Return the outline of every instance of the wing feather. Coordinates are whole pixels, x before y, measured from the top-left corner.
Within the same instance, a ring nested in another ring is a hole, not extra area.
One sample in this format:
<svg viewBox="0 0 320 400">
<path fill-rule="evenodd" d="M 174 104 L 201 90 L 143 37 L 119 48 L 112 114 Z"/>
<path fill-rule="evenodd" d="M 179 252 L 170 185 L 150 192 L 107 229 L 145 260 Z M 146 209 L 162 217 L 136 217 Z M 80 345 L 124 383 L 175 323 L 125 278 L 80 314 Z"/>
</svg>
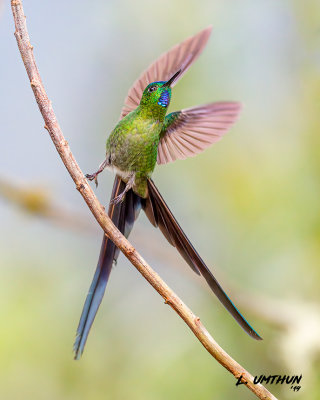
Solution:
<svg viewBox="0 0 320 400">
<path fill-rule="evenodd" d="M 212 144 L 218 141 L 231 127 L 237 119 L 241 108 L 241 104 L 236 102 L 217 102 L 191 108 L 169 114 L 166 118 L 162 131 L 158 148 L 157 164 L 163 164 L 193 156 L 203 151 Z"/>
</svg>

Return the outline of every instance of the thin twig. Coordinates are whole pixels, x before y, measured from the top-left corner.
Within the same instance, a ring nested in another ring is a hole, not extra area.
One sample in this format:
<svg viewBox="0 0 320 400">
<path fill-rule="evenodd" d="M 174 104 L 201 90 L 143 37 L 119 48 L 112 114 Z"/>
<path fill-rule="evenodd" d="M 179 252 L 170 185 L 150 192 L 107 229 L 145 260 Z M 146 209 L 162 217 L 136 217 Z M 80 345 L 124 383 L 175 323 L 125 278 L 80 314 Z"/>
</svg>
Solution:
<svg viewBox="0 0 320 400">
<path fill-rule="evenodd" d="M 157 291 L 165 299 L 165 303 L 170 305 L 186 323 L 209 353 L 222 365 L 237 378 L 242 377 L 242 381 L 258 398 L 266 400 L 277 400 L 274 396 L 260 384 L 253 384 L 253 376 L 227 354 L 214 340 L 197 317 L 193 313 L 152 269 L 123 235 L 119 232 L 105 212 L 104 208 L 99 202 L 86 180 L 73 155 L 68 144 L 63 135 L 55 115 L 50 101 L 47 96 L 36 65 L 33 53 L 33 47 L 30 42 L 21 0 L 12 0 L 11 5 L 16 28 L 15 35 L 20 52 L 37 102 L 45 123 L 45 127 L 48 131 L 55 146 L 77 189 L 81 194 L 95 218 L 104 231 L 144 277 Z"/>
</svg>

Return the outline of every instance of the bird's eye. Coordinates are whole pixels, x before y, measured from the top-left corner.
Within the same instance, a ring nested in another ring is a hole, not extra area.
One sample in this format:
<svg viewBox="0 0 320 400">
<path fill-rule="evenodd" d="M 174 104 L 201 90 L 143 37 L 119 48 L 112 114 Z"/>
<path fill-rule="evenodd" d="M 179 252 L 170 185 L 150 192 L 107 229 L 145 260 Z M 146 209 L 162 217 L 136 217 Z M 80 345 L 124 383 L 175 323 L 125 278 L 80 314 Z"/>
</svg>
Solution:
<svg viewBox="0 0 320 400">
<path fill-rule="evenodd" d="M 156 90 L 157 87 L 156 86 L 152 86 L 148 88 L 148 92 L 150 93 Z"/>
</svg>

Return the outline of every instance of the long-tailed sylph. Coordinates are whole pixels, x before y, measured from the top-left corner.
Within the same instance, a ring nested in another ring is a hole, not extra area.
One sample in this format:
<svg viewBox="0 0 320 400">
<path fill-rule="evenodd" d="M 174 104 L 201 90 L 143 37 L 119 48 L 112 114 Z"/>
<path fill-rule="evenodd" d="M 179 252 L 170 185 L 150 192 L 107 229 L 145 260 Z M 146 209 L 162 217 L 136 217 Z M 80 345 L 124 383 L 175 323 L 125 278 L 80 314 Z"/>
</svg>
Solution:
<svg viewBox="0 0 320 400">
<path fill-rule="evenodd" d="M 235 122 L 241 108 L 238 102 L 223 102 L 211 103 L 174 112 L 166 115 L 172 93 L 172 88 L 184 74 L 201 53 L 207 42 L 212 30 L 211 26 L 182 42 L 163 54 L 144 71 L 129 91 L 122 111 L 120 120 L 106 141 L 106 158 L 95 173 L 86 177 L 97 182 L 97 176 L 105 167 L 112 170 L 116 173 L 108 214 L 118 229 L 127 237 L 131 231 L 134 223 L 142 208 L 151 223 L 160 229 L 170 244 L 175 246 L 188 265 L 198 274 L 203 276 L 212 290 L 221 302 L 243 329 L 254 339 L 262 339 L 243 317 L 226 294 L 188 239 L 163 199 L 151 178 L 156 164 L 163 164 L 196 155 L 221 138 Z M 104 235 L 97 268 L 86 299 L 79 324 L 74 349 L 76 360 L 81 356 L 92 324 L 102 299 L 112 267 L 119 254 L 118 248 Z"/>
</svg>

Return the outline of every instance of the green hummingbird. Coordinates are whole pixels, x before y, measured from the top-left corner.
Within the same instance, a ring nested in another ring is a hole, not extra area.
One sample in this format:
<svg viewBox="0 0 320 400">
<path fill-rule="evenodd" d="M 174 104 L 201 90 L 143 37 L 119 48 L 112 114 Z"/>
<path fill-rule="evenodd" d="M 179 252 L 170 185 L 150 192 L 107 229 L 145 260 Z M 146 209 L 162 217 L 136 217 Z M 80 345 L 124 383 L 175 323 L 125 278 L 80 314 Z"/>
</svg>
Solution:
<svg viewBox="0 0 320 400">
<path fill-rule="evenodd" d="M 106 158 L 94 174 L 86 175 L 87 179 L 97 181 L 97 176 L 106 168 L 113 170 L 116 175 L 109 206 L 108 214 L 117 227 L 127 238 L 141 209 L 143 209 L 151 223 L 160 229 L 170 244 L 175 246 L 186 262 L 198 275 L 202 275 L 220 301 L 244 330 L 255 339 L 261 339 L 233 304 L 186 236 L 157 189 L 151 177 L 157 163 L 163 164 L 196 155 L 221 138 L 229 129 L 236 120 L 242 105 L 236 102 L 220 102 L 207 104 L 177 111 L 166 115 L 172 93 L 172 88 L 198 57 L 208 41 L 213 27 L 209 26 L 195 35 L 188 38 L 162 55 L 146 69 L 134 83 L 127 96 L 121 114 L 120 120 L 106 141 Z M 86 299 L 78 327 L 74 347 L 75 359 L 79 359 L 83 351 L 92 324 L 103 297 L 112 266 L 118 258 L 119 250 L 108 237 L 104 235 L 96 271 Z"/>
</svg>

